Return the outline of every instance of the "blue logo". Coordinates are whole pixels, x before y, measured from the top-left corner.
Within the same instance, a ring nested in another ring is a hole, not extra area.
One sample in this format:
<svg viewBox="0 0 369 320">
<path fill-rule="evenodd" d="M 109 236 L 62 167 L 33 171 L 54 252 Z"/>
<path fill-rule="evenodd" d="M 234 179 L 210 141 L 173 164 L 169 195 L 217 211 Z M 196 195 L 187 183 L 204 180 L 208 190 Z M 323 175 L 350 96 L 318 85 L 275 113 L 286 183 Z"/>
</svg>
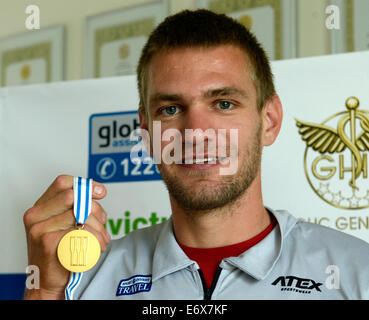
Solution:
<svg viewBox="0 0 369 320">
<path fill-rule="evenodd" d="M 116 296 L 126 295 L 130 295 L 135 294 L 141 292 L 147 292 L 151 290 L 152 280 L 152 275 L 136 275 L 126 279 L 122 279 L 119 283 L 116 294 Z"/>
<path fill-rule="evenodd" d="M 153 160 L 146 151 L 143 143 L 137 131 L 140 127 L 138 113 L 137 111 L 94 114 L 90 116 L 89 131 L 89 154 L 88 177 L 96 181 L 104 183 L 147 181 L 162 180 L 157 167 Z"/>
</svg>

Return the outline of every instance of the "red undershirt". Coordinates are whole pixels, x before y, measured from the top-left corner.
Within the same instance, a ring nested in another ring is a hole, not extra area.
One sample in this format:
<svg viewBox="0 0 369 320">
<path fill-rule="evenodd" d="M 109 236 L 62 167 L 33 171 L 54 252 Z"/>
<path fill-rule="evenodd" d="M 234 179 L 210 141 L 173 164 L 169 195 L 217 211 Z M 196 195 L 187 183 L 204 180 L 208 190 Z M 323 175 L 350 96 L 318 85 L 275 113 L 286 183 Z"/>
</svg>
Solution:
<svg viewBox="0 0 369 320">
<path fill-rule="evenodd" d="M 214 278 L 217 269 L 220 263 L 224 258 L 231 257 L 236 257 L 258 243 L 266 237 L 273 229 L 276 224 L 277 224 L 276 219 L 273 219 L 271 223 L 267 228 L 257 235 L 252 238 L 240 243 L 235 244 L 227 246 L 214 248 L 195 248 L 186 246 L 180 243 L 179 244 L 182 249 L 190 259 L 197 262 L 204 276 L 207 288 L 210 288 Z"/>
</svg>

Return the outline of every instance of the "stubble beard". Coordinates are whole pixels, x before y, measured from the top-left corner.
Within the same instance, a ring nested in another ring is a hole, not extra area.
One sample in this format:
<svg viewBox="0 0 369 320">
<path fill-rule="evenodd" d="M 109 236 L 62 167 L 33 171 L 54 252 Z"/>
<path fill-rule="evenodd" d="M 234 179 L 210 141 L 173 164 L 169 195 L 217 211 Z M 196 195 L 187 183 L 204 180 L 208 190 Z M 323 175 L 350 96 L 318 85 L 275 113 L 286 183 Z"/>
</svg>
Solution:
<svg viewBox="0 0 369 320">
<path fill-rule="evenodd" d="M 235 174 L 222 176 L 216 182 L 206 181 L 206 173 L 203 179 L 199 179 L 197 186 L 184 184 L 180 177 L 171 172 L 161 165 L 158 168 L 172 198 L 187 212 L 191 213 L 199 211 L 205 212 L 226 207 L 231 205 L 247 191 L 257 175 L 261 164 L 261 135 L 262 129 L 260 120 L 252 142 L 244 146 L 244 151 L 242 159 L 238 162 L 240 166 Z M 201 178 L 201 171 L 199 174 Z"/>
</svg>

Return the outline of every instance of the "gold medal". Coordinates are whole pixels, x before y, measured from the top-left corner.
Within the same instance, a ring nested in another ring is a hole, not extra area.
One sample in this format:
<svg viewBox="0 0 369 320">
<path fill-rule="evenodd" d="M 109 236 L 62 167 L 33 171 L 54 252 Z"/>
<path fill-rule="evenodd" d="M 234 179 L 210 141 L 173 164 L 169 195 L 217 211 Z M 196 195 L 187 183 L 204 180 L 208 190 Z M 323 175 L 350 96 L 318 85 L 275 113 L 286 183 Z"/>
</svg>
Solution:
<svg viewBox="0 0 369 320">
<path fill-rule="evenodd" d="M 99 242 L 95 236 L 91 233 L 85 230 L 78 228 L 78 229 L 68 232 L 61 240 L 58 245 L 57 251 L 57 255 L 60 262 L 64 268 L 72 272 L 85 272 L 89 270 L 94 267 L 98 260 L 100 256 L 101 250 Z"/>
<path fill-rule="evenodd" d="M 74 214 L 78 229 L 68 232 L 60 241 L 57 250 L 57 256 L 62 266 L 66 269 L 74 273 L 83 273 L 93 268 L 99 259 L 101 251 L 100 245 L 98 239 L 91 233 L 83 229 L 83 226 L 87 219 L 91 211 L 92 191 L 92 179 L 86 179 L 79 177 L 75 177 L 73 186 L 74 192 Z"/>
</svg>

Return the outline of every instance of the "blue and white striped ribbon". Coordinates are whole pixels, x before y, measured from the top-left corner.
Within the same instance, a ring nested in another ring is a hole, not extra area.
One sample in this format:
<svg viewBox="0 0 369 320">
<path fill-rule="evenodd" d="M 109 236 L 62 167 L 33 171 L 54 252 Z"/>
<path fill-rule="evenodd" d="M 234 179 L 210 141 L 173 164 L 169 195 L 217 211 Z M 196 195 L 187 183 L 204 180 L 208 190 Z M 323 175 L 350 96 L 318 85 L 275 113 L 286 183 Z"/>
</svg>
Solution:
<svg viewBox="0 0 369 320">
<path fill-rule="evenodd" d="M 79 177 L 74 177 L 74 182 L 73 186 L 74 192 L 74 214 L 77 224 L 84 224 L 88 217 L 91 211 L 92 193 L 92 179 L 87 179 Z M 73 295 L 81 281 L 83 273 L 79 273 L 71 272 L 69 281 L 67 286 L 65 290 L 65 296 L 66 300 L 73 300 Z"/>
<path fill-rule="evenodd" d="M 74 193 L 74 215 L 76 219 L 77 224 L 84 224 L 88 217 L 91 211 L 92 193 L 92 179 L 87 179 L 79 177 L 74 177 L 74 187 L 73 185 Z"/>
</svg>

